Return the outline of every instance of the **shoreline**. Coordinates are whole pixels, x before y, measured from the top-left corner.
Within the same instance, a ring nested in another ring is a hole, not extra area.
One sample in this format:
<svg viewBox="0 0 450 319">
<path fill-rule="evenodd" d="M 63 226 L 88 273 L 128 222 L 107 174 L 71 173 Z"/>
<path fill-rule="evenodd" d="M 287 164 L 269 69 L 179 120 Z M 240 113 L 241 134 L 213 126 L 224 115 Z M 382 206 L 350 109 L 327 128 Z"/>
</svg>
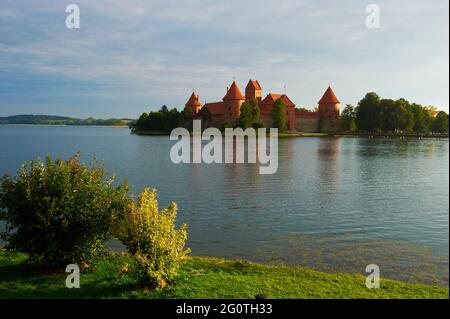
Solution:
<svg viewBox="0 0 450 319">
<path fill-rule="evenodd" d="M 384 139 L 392 138 L 395 139 L 448 139 L 450 134 L 439 134 L 431 135 L 410 133 L 412 134 L 386 133 L 376 133 L 354 132 L 293 132 L 287 131 L 285 132 L 280 132 L 278 136 L 280 138 L 309 137 L 324 137 L 328 138 L 345 137 L 375 138 Z M 0 126 L 32 126 L 55 127 L 105 127 L 119 129 L 130 129 L 130 127 L 126 125 L 89 125 L 57 124 L 18 124 L 0 123 Z M 131 129 L 130 133 L 133 135 L 142 136 L 170 136 L 170 133 L 163 131 L 135 131 Z"/>
<path fill-rule="evenodd" d="M 325 133 L 315 132 L 279 132 L 279 138 L 311 137 L 324 137 L 328 138 L 345 137 L 375 138 L 384 139 L 384 138 L 403 139 L 448 139 L 450 135 L 446 134 L 434 135 L 412 134 L 381 133 L 364 133 L 330 132 Z M 161 131 L 131 131 L 131 134 L 139 136 L 170 136 L 170 133 L 165 132 Z"/>
<path fill-rule="evenodd" d="M 30 124 L 22 123 L 24 124 L 14 123 L 13 124 L 7 123 L 0 123 L 0 126 L 33 126 L 54 127 L 100 127 L 121 128 L 125 128 L 129 129 L 129 126 L 125 125 L 100 125 L 70 124 Z"/>
</svg>

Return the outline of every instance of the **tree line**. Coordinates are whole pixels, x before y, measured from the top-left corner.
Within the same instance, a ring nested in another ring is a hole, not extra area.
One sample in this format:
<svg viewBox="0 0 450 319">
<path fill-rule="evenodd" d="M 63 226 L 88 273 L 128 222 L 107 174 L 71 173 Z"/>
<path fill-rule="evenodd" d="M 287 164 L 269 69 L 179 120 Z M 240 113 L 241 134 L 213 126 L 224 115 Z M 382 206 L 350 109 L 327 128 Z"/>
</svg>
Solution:
<svg viewBox="0 0 450 319">
<path fill-rule="evenodd" d="M 46 115 L 13 115 L 15 116 L 4 117 L 0 117 L 0 124 L 17 124 L 40 125 L 71 125 L 88 126 L 92 125 L 99 126 L 119 126 L 128 125 L 133 121 L 130 119 L 118 119 L 114 118 L 106 119 L 98 119 L 91 117 L 84 119 L 73 118 L 60 116 Z"/>
<path fill-rule="evenodd" d="M 169 109 L 165 104 L 157 111 L 151 111 L 147 113 L 143 113 L 139 118 L 132 126 L 133 131 L 138 132 L 152 132 L 169 133 L 174 129 L 178 127 L 182 127 L 192 130 L 192 119 L 199 117 L 202 119 L 202 125 L 206 127 L 210 125 L 212 119 L 212 115 L 206 108 L 202 108 L 198 115 L 196 116 L 191 109 L 185 109 L 181 112 L 175 108 Z"/>
<path fill-rule="evenodd" d="M 341 114 L 341 127 L 344 131 L 357 132 L 385 133 L 430 134 L 448 134 L 449 125 L 448 122 L 448 114 L 443 111 L 439 111 L 434 107 L 421 105 L 416 103 L 412 103 L 402 98 L 397 100 L 389 99 L 383 99 L 374 92 L 366 93 L 364 98 L 359 101 L 357 107 L 347 104 Z"/>
<path fill-rule="evenodd" d="M 198 114 L 194 114 L 192 110 L 187 108 L 180 112 L 175 108 L 169 109 L 165 104 L 157 111 L 152 111 L 147 113 L 143 113 L 135 123 L 132 128 L 135 132 L 152 132 L 169 133 L 174 129 L 178 127 L 183 127 L 192 130 L 192 119 L 202 119 L 202 128 L 210 127 L 213 123 L 212 115 L 208 109 L 203 107 Z M 219 128 L 222 129 L 236 127 L 240 127 L 244 129 L 249 127 L 258 128 L 266 127 L 260 118 L 260 109 L 256 99 L 245 100 L 240 109 L 240 115 L 238 123 L 234 124 L 225 121 L 219 124 Z M 286 116 L 285 103 L 280 99 L 274 103 L 271 114 L 272 118 L 273 126 L 283 130 L 287 129 L 287 120 Z"/>
<path fill-rule="evenodd" d="M 449 134 L 448 114 L 443 111 L 439 111 L 434 107 L 412 103 L 402 98 L 397 100 L 380 98 L 374 91 L 366 94 L 364 98 L 359 101 L 356 107 L 349 104 L 343 109 L 340 118 L 342 131 L 355 132 L 418 134 Z M 133 126 L 133 130 L 143 132 L 153 132 L 170 133 L 174 128 L 184 127 L 192 131 L 192 119 L 201 119 L 203 128 L 216 124 L 212 122 L 212 115 L 207 108 L 202 108 L 198 114 L 194 114 L 191 109 L 185 109 L 181 112 L 174 108 L 170 109 L 164 105 L 157 111 L 142 114 Z M 238 126 L 244 129 L 250 127 L 258 128 L 266 126 L 260 118 L 260 109 L 258 103 L 254 98 L 246 101 L 241 105 L 239 122 L 235 125 L 223 121 L 218 128 L 222 129 L 229 127 Z M 286 107 L 282 99 L 278 99 L 274 104 L 271 112 L 272 126 L 282 131 L 287 129 Z"/>
</svg>

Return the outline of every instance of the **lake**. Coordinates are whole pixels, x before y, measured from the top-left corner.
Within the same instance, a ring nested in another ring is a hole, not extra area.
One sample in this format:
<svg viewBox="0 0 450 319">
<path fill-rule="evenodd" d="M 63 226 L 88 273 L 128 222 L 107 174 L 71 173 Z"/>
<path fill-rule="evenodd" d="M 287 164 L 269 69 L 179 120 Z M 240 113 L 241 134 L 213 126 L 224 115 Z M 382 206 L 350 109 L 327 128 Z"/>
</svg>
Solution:
<svg viewBox="0 0 450 319">
<path fill-rule="evenodd" d="M 386 139 L 306 137 L 279 139 L 279 169 L 275 175 L 259 175 L 259 164 L 173 164 L 168 154 L 173 143 L 168 136 L 132 136 L 128 129 L 101 127 L 41 126 L 0 125 L 0 174 L 16 174 L 22 162 L 49 154 L 56 158 L 68 158 L 81 150 L 83 161 L 89 161 L 94 156 L 103 161 L 107 169 L 116 174 L 118 180 L 127 178 L 135 194 L 147 186 L 157 188 L 161 207 L 174 200 L 179 206 L 178 223 L 188 223 L 188 245 L 195 255 L 208 255 L 279 264 L 298 264 L 323 270 L 364 274 L 366 265 L 374 263 L 380 266 L 381 276 L 406 280 L 437 284 L 448 287 L 449 203 L 449 139 Z"/>
</svg>

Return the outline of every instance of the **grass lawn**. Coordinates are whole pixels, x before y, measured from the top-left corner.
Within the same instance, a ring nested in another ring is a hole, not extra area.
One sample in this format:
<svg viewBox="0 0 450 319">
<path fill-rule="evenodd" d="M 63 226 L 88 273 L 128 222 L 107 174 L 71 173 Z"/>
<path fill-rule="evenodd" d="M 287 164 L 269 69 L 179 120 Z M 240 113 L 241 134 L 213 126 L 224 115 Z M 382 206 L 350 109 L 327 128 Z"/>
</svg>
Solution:
<svg viewBox="0 0 450 319">
<path fill-rule="evenodd" d="M 182 267 L 179 278 L 165 289 L 147 291 L 139 287 L 131 275 L 119 272 L 120 267 L 126 263 L 130 264 L 130 272 L 133 266 L 132 258 L 123 254 L 115 254 L 96 263 L 91 270 L 81 273 L 81 289 L 66 289 L 65 284 L 65 274 L 45 275 L 36 273 L 26 272 L 22 264 L 26 259 L 26 255 L 18 253 L 10 253 L 0 249 L 0 298 L 252 298 L 258 294 L 264 294 L 271 298 L 448 298 L 448 289 L 437 287 L 381 279 L 381 289 L 366 289 L 364 276 L 339 274 L 330 274 L 297 267 L 272 266 L 214 258 L 193 257 Z"/>
<path fill-rule="evenodd" d="M 289 132 L 279 132 L 278 136 L 281 138 L 296 137 L 330 137 L 330 134 L 326 133 L 311 133 L 301 132 L 297 133 Z"/>
</svg>

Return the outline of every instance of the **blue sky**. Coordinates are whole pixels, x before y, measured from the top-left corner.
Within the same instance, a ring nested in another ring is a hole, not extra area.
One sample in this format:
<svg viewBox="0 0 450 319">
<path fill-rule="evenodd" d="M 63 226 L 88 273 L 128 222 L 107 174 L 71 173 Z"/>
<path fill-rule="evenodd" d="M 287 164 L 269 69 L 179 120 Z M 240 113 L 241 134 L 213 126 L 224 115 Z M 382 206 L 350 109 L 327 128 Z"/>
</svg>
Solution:
<svg viewBox="0 0 450 319">
<path fill-rule="evenodd" d="M 374 91 L 384 97 L 405 99 L 449 111 L 449 0 L 408 0 L 372 1 L 354 0 L 328 1 L 321 0 L 263 1 L 221 1 L 75 0 L 68 2 L 57 0 L 0 0 L 0 116 L 25 113 L 65 115 L 79 117 L 136 117 L 143 112 L 158 108 L 164 104 L 181 109 L 194 88 L 204 103 L 220 100 L 234 77 L 243 90 L 249 78 L 258 79 L 265 94 L 269 92 L 286 92 L 298 107 L 314 108 L 330 82 L 342 103 L 356 104 L 368 91 Z M 67 29 L 65 8 L 70 2 L 79 5 L 81 12 L 81 29 Z M 366 6 L 372 2 L 380 6 L 380 29 L 370 29 L 365 26 Z"/>
</svg>

